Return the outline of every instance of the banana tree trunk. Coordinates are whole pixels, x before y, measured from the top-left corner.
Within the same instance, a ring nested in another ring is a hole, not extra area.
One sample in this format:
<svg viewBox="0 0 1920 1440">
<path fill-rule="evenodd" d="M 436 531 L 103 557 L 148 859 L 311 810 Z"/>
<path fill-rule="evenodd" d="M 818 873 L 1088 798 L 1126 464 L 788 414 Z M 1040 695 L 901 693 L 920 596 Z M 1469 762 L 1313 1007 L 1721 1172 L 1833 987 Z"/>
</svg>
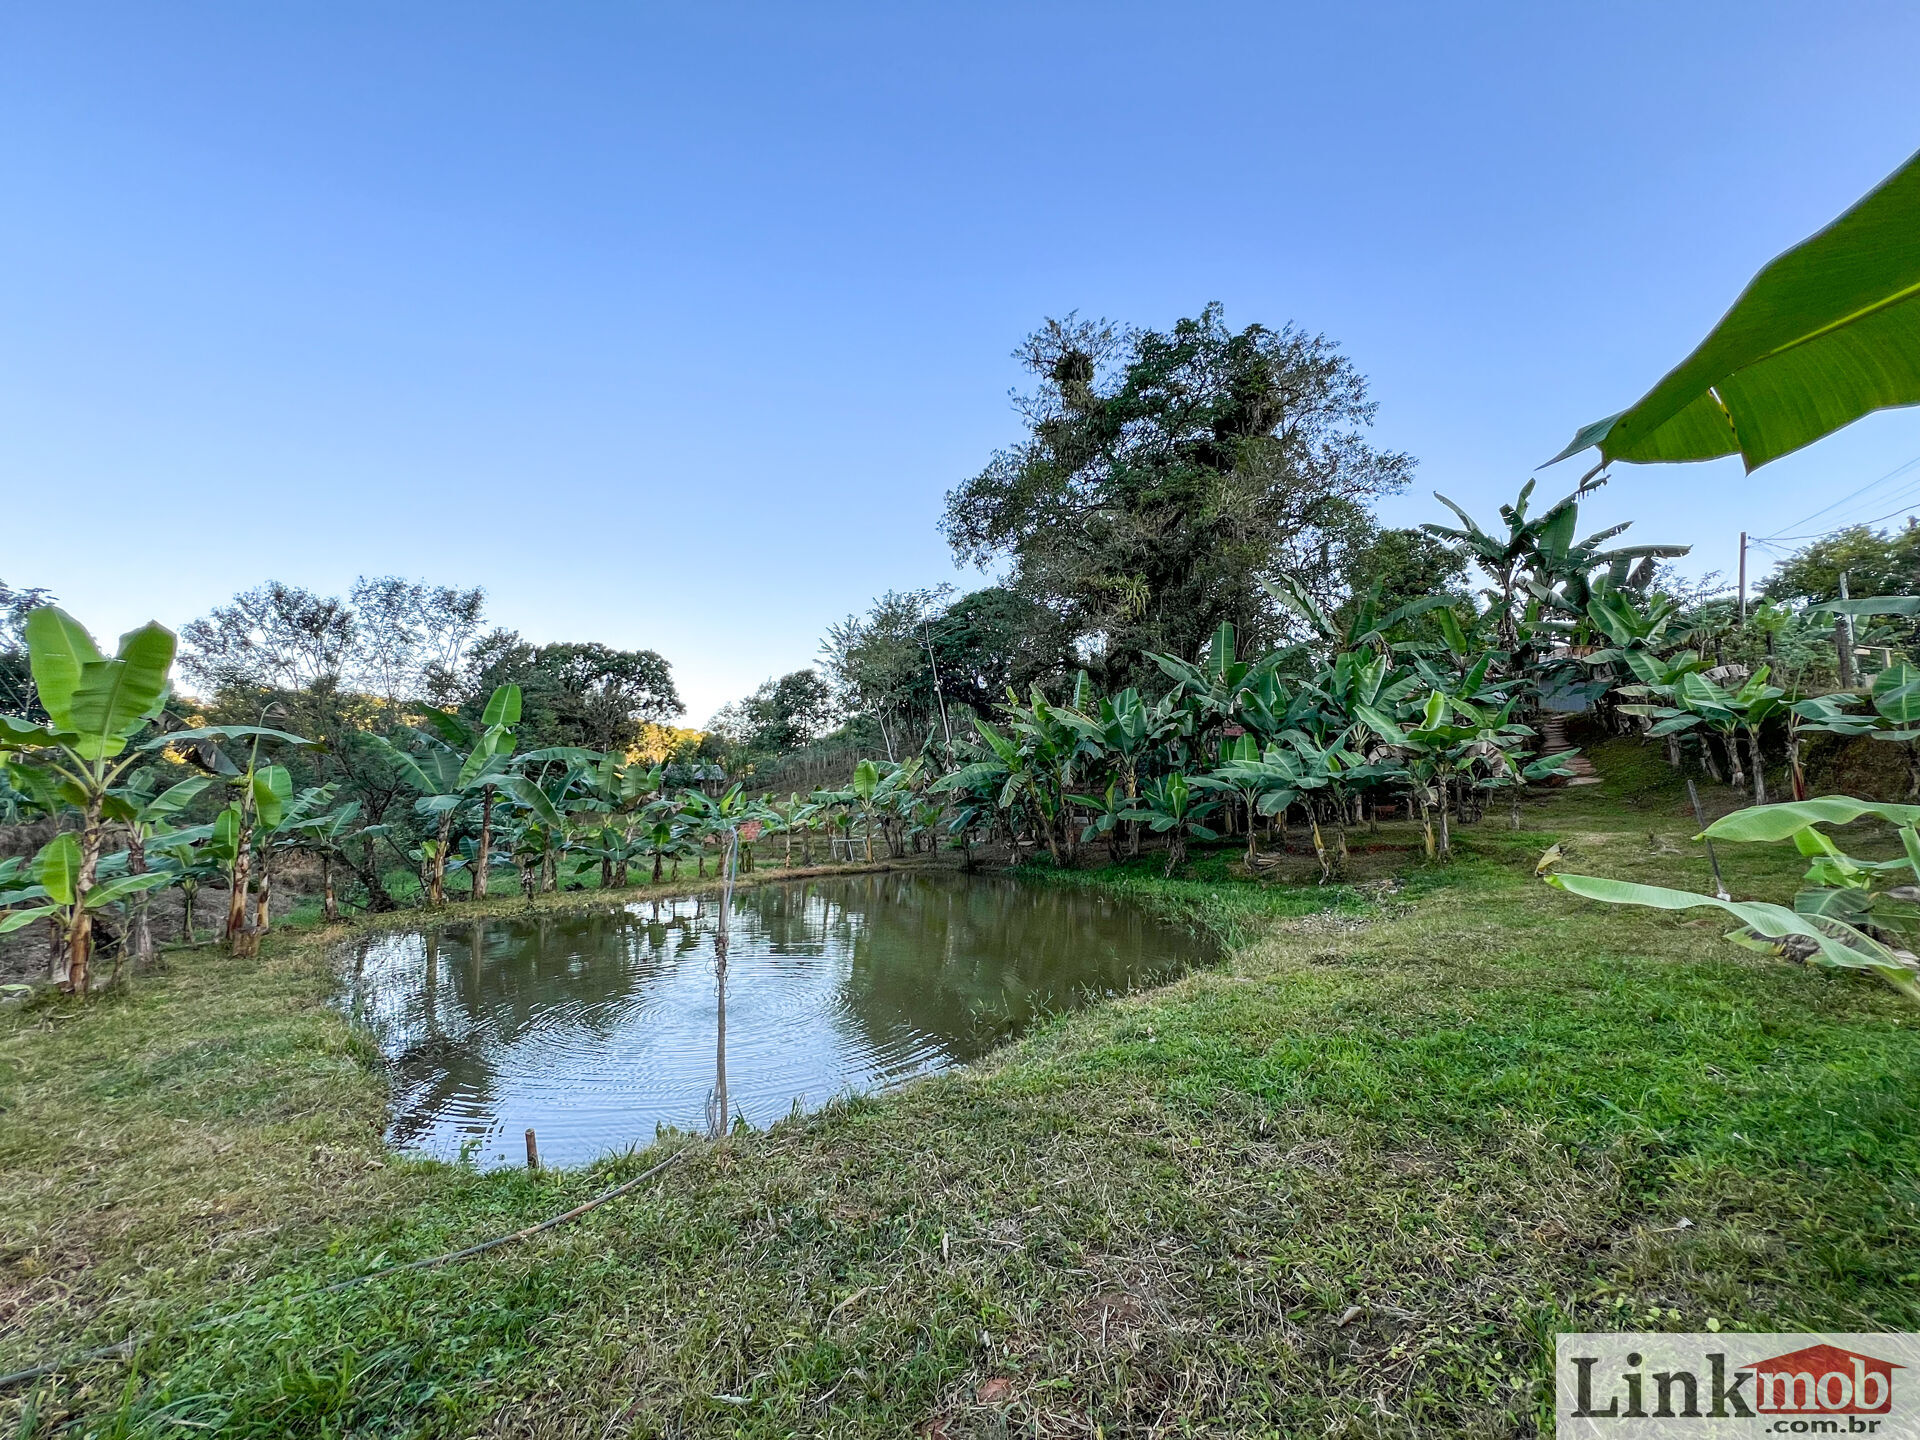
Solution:
<svg viewBox="0 0 1920 1440">
<path fill-rule="evenodd" d="M 271 916 L 272 853 L 267 849 L 262 856 L 260 885 L 255 899 L 254 928 L 257 936 L 265 936 L 270 932 Z"/>
<path fill-rule="evenodd" d="M 84 826 L 81 838 L 81 865 L 73 886 L 74 918 L 67 933 L 67 986 L 74 994 L 84 996 L 87 992 L 92 944 L 92 915 L 84 903 L 94 884 L 104 837 L 104 828 L 101 822 L 102 798 L 96 793 L 89 797 L 84 813 Z"/>
<path fill-rule="evenodd" d="M 153 945 L 150 918 L 150 892 L 142 892 L 134 901 L 127 950 L 137 966 L 150 963 L 153 953 Z M 130 827 L 128 845 L 128 872 L 136 875 L 148 873 L 143 836 L 138 825 Z"/>
<path fill-rule="evenodd" d="M 1171 878 L 1176 870 L 1186 860 L 1187 844 L 1186 837 L 1177 829 L 1169 833 L 1169 844 L 1168 857 L 1163 874 L 1164 878 Z"/>
<path fill-rule="evenodd" d="M 1750 731 L 1747 737 L 1748 751 L 1752 774 L 1754 804 L 1763 805 L 1767 803 L 1767 796 L 1764 773 L 1764 763 L 1758 733 Z"/>
<path fill-rule="evenodd" d="M 490 873 L 491 853 L 491 819 L 496 791 L 491 785 L 483 787 L 481 817 L 469 898 L 478 900 L 486 898 Z"/>
<path fill-rule="evenodd" d="M 430 873 L 429 904 L 436 909 L 446 904 L 445 875 L 449 849 L 453 815 L 451 809 L 441 815 L 437 829 L 437 846 Z"/>
<path fill-rule="evenodd" d="M 1715 783 L 1725 783 L 1713 747 L 1710 736 L 1703 731 L 1700 735 L 1700 750 L 1704 766 Z"/>
<path fill-rule="evenodd" d="M 332 859 L 331 855 L 323 852 L 321 857 L 323 888 L 323 920 L 328 924 L 338 923 L 340 916 L 334 883 Z"/>
<path fill-rule="evenodd" d="M 236 851 L 230 879 L 226 939 L 231 953 L 237 956 L 251 956 L 257 952 L 258 938 L 254 931 L 250 913 L 252 857 L 251 851 L 252 817 L 243 811 L 236 842 Z"/>
</svg>

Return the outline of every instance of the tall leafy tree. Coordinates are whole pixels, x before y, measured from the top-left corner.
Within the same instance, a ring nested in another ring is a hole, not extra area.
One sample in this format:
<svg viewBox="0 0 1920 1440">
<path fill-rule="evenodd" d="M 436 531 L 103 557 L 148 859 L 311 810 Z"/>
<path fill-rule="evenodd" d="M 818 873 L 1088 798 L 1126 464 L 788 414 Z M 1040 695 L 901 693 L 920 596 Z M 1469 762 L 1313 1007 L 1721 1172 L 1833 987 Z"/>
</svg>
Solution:
<svg viewBox="0 0 1920 1440">
<path fill-rule="evenodd" d="M 502 685 L 518 685 L 525 699 L 520 736 L 535 747 L 578 746 L 604 751 L 633 748 L 645 725 L 662 723 L 684 712 L 668 662 L 652 650 L 626 651 L 595 643 L 531 644 L 513 632 L 497 631 L 477 643 L 467 664 L 463 712 L 476 720 L 487 699 Z"/>
<path fill-rule="evenodd" d="M 1019 402 L 1029 433 L 948 495 L 943 527 L 958 557 L 984 566 L 1010 561 L 1010 584 L 1059 612 L 1109 686 L 1151 674 L 1148 653 L 1192 654 L 1223 620 L 1255 639 L 1269 639 L 1278 620 L 1256 579 L 1278 567 L 1318 574 L 1336 568 L 1337 550 L 1372 533 L 1367 502 L 1406 485 L 1412 459 L 1370 447 L 1363 436 L 1375 413 L 1363 377 L 1325 336 L 1256 324 L 1232 331 L 1217 304 L 1163 331 L 1122 332 L 1104 324 L 1052 320 L 1016 353 L 1038 381 L 1037 390 Z"/>
</svg>

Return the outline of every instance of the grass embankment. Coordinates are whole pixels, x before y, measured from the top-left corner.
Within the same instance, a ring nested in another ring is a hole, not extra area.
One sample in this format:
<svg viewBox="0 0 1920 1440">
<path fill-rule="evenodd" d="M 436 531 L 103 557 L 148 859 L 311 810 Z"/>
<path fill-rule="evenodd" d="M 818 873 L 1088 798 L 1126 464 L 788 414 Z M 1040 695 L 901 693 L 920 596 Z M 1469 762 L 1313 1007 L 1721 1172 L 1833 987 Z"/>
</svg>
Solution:
<svg viewBox="0 0 1920 1440">
<path fill-rule="evenodd" d="M 298 1291 L 515 1228 L 575 1203 L 657 1158 L 624 1156 L 584 1172 L 480 1175 L 381 1154 L 379 1078 L 365 1049 L 319 1004 L 327 983 L 317 947 L 300 941 L 250 967 L 205 953 L 84 1014 L 61 1004 L 7 1019 L 0 1204 L 8 1218 L 6 1362 L 256 1306 L 237 1321 L 150 1345 L 134 1367 L 95 1366 L 37 1403 L 132 1433 L 325 1434 L 723 1435 L 1530 1434 L 1542 1423 L 1553 1332 L 1570 1327 L 1920 1329 L 1920 1014 L 1871 980 L 1793 967 L 1719 942 L 1725 922 L 1592 907 L 1536 883 L 1534 858 L 1559 839 L 1576 870 L 1705 887 L 1688 820 L 1662 775 L 1602 758 L 1609 786 L 1551 797 L 1512 834 L 1499 814 L 1460 835 L 1456 863 L 1430 868 L 1402 847 L 1363 850 L 1341 891 L 1226 881 L 1230 854 L 1198 859 L 1200 878 L 1161 882 L 1143 868 L 1105 880 L 1239 936 L 1225 963 L 1158 991 L 1058 1019 L 989 1065 L 693 1153 L 642 1191 L 523 1246 L 311 1300 Z M 1722 857 L 1737 893 L 1790 894 L 1795 859 L 1746 846 Z"/>
</svg>

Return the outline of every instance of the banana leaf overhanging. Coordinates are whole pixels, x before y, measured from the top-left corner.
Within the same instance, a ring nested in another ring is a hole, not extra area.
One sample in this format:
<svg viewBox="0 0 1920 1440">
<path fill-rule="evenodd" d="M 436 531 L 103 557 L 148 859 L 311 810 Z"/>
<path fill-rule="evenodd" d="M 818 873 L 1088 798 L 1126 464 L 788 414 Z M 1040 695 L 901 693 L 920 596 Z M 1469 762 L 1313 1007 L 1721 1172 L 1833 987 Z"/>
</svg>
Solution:
<svg viewBox="0 0 1920 1440">
<path fill-rule="evenodd" d="M 1920 404 L 1920 154 L 1916 154 L 1874 190 L 1823 230 L 1764 266 L 1702 344 L 1631 408 L 1582 428 L 1551 464 L 1597 445 L 1603 462 L 1637 463 L 1707 460 L 1739 453 L 1749 472 L 1880 409 Z"/>
</svg>

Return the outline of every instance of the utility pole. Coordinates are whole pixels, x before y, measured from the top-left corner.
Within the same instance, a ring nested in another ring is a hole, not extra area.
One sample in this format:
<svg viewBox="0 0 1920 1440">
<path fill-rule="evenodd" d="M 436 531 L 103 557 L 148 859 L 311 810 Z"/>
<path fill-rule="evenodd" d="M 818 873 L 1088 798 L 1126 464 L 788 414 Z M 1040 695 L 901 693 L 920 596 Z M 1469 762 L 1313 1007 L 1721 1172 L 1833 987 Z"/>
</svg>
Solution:
<svg viewBox="0 0 1920 1440">
<path fill-rule="evenodd" d="M 1747 600 L 1747 555 L 1748 535 L 1744 531 L 1740 533 L 1739 564 L 1739 619 L 1744 626 L 1748 617 Z"/>
</svg>

